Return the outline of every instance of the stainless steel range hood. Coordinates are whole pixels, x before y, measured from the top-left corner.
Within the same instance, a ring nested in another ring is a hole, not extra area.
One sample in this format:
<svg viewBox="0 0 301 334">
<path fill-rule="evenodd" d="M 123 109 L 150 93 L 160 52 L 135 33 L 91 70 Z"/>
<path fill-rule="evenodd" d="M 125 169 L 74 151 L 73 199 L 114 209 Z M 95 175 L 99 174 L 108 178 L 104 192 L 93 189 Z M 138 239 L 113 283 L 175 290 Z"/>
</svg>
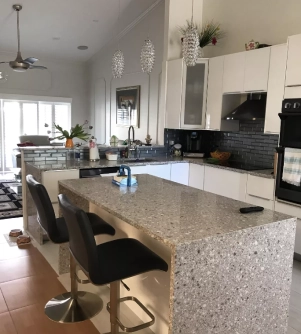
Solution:
<svg viewBox="0 0 301 334">
<path fill-rule="evenodd" d="M 225 120 L 252 121 L 253 120 L 264 120 L 265 118 L 266 104 L 266 93 L 262 94 L 254 93 L 252 94 L 248 94 L 247 99 L 246 101 L 245 101 L 232 111 L 223 118 Z"/>
</svg>

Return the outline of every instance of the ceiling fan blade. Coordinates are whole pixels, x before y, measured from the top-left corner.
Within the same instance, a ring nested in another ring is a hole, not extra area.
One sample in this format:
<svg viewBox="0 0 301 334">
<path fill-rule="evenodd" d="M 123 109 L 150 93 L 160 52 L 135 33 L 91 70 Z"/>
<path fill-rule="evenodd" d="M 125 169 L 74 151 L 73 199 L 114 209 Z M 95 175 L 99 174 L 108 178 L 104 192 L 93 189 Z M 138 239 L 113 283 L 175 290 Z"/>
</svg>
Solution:
<svg viewBox="0 0 301 334">
<path fill-rule="evenodd" d="M 38 66 L 32 65 L 28 68 L 31 69 L 47 69 L 47 67 L 43 66 Z"/>
<path fill-rule="evenodd" d="M 34 57 L 29 57 L 23 60 L 23 62 L 33 65 L 31 64 L 33 64 L 39 60 L 40 59 L 38 59 Z"/>
</svg>

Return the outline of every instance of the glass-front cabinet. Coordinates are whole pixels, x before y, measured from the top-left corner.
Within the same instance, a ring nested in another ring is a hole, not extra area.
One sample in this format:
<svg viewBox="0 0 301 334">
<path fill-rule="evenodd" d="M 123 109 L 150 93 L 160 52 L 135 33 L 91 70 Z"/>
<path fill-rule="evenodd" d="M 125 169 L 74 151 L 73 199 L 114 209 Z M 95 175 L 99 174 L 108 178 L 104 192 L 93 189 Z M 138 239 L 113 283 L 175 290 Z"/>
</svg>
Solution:
<svg viewBox="0 0 301 334">
<path fill-rule="evenodd" d="M 208 59 L 199 59 L 195 67 L 187 67 L 183 59 L 168 61 L 167 72 L 167 85 L 166 108 L 165 128 L 184 129 L 205 129 L 205 124 L 206 103 L 207 89 L 208 65 Z"/>
</svg>

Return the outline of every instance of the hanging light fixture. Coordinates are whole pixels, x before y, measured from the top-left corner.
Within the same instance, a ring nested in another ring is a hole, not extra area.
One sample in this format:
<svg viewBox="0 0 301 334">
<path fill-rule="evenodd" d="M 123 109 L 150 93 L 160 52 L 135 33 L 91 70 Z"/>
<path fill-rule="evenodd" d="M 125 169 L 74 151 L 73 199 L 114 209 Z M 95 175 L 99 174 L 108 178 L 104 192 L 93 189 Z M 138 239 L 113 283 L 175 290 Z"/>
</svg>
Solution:
<svg viewBox="0 0 301 334">
<path fill-rule="evenodd" d="M 192 0 L 192 12 L 191 23 L 189 24 L 185 34 L 183 38 L 182 48 L 183 56 L 185 62 L 187 66 L 195 66 L 198 58 L 199 38 L 198 30 L 197 29 L 193 22 L 193 10 L 194 0 Z"/>
<path fill-rule="evenodd" d="M 155 62 L 155 49 L 154 45 L 150 39 L 148 37 L 145 41 L 143 46 L 142 46 L 140 58 L 141 66 L 143 72 L 146 73 L 150 74 L 152 72 Z"/>
<path fill-rule="evenodd" d="M 118 41 L 118 49 L 114 54 L 112 58 L 112 74 L 114 78 L 120 78 L 123 76 L 124 72 L 125 63 L 124 56 L 123 52 L 120 50 L 119 43 L 119 38 Z M 120 19 L 120 0 L 119 0 L 118 23 Z"/>
<path fill-rule="evenodd" d="M 5 72 L 1 71 L 0 72 L 0 83 L 3 83 L 7 81 L 7 78 L 8 76 Z"/>
</svg>

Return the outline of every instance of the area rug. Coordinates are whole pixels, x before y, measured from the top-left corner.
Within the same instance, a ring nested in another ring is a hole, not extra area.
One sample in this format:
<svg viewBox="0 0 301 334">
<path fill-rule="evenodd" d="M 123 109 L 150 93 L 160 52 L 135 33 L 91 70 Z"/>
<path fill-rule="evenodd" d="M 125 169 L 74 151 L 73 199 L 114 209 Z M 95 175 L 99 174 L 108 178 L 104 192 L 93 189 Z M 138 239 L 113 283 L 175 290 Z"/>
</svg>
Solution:
<svg viewBox="0 0 301 334">
<path fill-rule="evenodd" d="M 21 195 L 16 193 L 15 190 L 17 191 L 18 187 L 20 190 L 21 184 L 12 180 L 0 180 L 0 219 L 12 218 L 17 217 L 22 217 L 23 215 L 22 204 L 22 197 Z"/>
</svg>

